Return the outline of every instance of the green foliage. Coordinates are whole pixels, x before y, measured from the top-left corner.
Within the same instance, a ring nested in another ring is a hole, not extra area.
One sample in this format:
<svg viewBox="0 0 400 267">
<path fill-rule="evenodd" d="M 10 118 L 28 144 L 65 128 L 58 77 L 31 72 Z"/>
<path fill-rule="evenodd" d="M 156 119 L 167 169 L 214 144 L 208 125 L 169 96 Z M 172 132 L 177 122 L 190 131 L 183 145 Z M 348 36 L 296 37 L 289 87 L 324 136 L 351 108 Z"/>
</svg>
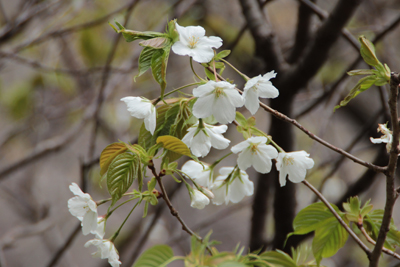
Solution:
<svg viewBox="0 0 400 267">
<path fill-rule="evenodd" d="M 173 258 L 173 253 L 172 248 L 166 245 L 156 245 L 142 253 L 138 260 L 136 261 L 132 267 L 154 267 L 165 266 L 166 263 Z"/>
<path fill-rule="evenodd" d="M 288 235 L 288 237 L 293 234 L 298 235 L 302 235 L 314 231 L 315 233 L 312 245 L 313 253 L 318 265 L 322 259 L 335 255 L 338 250 L 343 247 L 348 237 L 348 233 L 329 210 L 323 203 L 314 203 L 303 209 L 298 213 L 293 223 L 294 232 Z M 335 205 L 331 204 L 338 214 L 346 221 L 345 214 L 339 211 Z"/>
<path fill-rule="evenodd" d="M 373 206 L 368 203 L 371 201 L 367 201 L 361 209 L 361 203 L 357 195 L 356 197 L 355 197 L 351 197 L 347 203 L 343 203 L 343 207 L 346 213 L 346 218 L 350 221 L 357 223 L 362 223 L 364 217 L 372 210 Z"/>
<path fill-rule="evenodd" d="M 236 114 L 236 118 L 235 118 L 239 125 L 236 128 L 239 133 L 242 133 L 244 138 L 246 139 L 254 135 L 257 136 L 267 136 L 264 132 L 255 127 L 255 118 L 253 117 L 248 118 L 250 119 L 246 119 L 241 113 L 237 111 Z"/>
<path fill-rule="evenodd" d="M 112 198 L 112 205 L 114 205 L 130 187 L 137 176 L 141 174 L 141 164 L 140 160 L 139 155 L 126 152 L 116 156 L 112 161 L 108 169 L 107 176 L 107 187 L 110 194 Z"/>
<path fill-rule="evenodd" d="M 220 60 L 228 56 L 231 52 L 231 50 L 224 50 L 220 52 L 213 58 L 216 60 Z"/>
<path fill-rule="evenodd" d="M 101 170 L 100 171 L 100 175 L 104 175 L 107 171 L 109 166 L 114 159 L 114 158 L 120 154 L 125 152 L 128 148 L 122 143 L 113 143 L 109 145 L 102 151 L 102 152 L 100 156 L 100 160 L 99 162 Z"/>
<path fill-rule="evenodd" d="M 118 33 L 122 33 L 123 36 L 127 42 L 130 42 L 141 39 L 146 40 L 158 37 L 164 37 L 165 35 L 161 33 L 157 32 L 148 31 L 142 32 L 130 30 L 125 29 L 121 24 L 116 21 L 115 22 L 116 26 L 117 24 L 118 29 L 113 25 L 110 22 L 109 25 Z"/>
<path fill-rule="evenodd" d="M 350 71 L 348 74 L 351 76 L 358 75 L 369 75 L 365 77 L 360 79 L 355 86 L 349 93 L 345 98 L 345 99 L 341 101 L 339 105 L 335 106 L 334 111 L 339 108 L 346 105 L 354 98 L 359 94 L 370 88 L 373 85 L 382 86 L 390 82 L 390 71 L 389 67 L 385 64 L 383 65 L 377 58 L 374 45 L 368 40 L 364 36 L 360 36 L 359 40 L 361 44 L 360 53 L 366 63 L 374 67 L 377 70 L 367 70 L 363 69 Z"/>
<path fill-rule="evenodd" d="M 156 142 L 158 143 L 162 143 L 164 149 L 166 149 L 179 154 L 184 155 L 191 157 L 191 154 L 189 149 L 185 143 L 184 143 L 179 139 L 173 136 L 167 135 L 163 136 L 161 136 L 157 138 Z"/>
<path fill-rule="evenodd" d="M 375 240 L 377 239 L 382 222 L 384 211 L 380 209 L 371 212 L 365 216 L 364 221 L 364 226 L 368 234 Z M 394 251 L 395 247 L 400 247 L 400 231 L 398 231 L 394 223 L 393 219 L 392 219 L 390 224 L 389 231 L 386 238 L 384 246 L 389 249 Z"/>
</svg>

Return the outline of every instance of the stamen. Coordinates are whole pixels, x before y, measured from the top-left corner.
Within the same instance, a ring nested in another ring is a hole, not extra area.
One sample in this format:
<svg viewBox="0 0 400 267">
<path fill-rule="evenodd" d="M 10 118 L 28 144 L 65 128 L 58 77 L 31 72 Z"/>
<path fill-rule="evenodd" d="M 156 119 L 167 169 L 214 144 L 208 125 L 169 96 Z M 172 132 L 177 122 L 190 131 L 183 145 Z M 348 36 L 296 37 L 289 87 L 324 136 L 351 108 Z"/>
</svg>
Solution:
<svg viewBox="0 0 400 267">
<path fill-rule="evenodd" d="M 191 36 L 189 39 L 189 47 L 193 49 L 194 48 L 195 48 L 198 41 L 199 41 L 199 37 Z"/>
</svg>

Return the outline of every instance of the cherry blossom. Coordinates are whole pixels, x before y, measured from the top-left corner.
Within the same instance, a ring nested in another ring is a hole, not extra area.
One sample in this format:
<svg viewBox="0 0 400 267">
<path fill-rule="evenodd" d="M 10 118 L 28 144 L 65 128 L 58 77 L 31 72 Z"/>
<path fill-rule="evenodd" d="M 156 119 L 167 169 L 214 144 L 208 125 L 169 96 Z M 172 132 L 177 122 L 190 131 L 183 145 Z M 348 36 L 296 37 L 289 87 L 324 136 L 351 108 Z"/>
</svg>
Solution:
<svg viewBox="0 0 400 267">
<path fill-rule="evenodd" d="M 212 175 L 210 169 L 208 169 L 209 164 L 203 163 L 205 168 L 199 163 L 193 160 L 189 160 L 183 165 L 181 169 L 183 173 L 187 175 L 197 183 L 198 185 L 209 188 L 211 184 Z"/>
<path fill-rule="evenodd" d="M 387 127 L 387 124 L 378 124 L 378 128 L 377 131 L 382 133 L 384 135 L 379 138 L 374 138 L 370 137 L 370 141 L 375 144 L 381 143 L 385 143 L 387 144 L 386 147 L 388 153 L 390 152 L 393 138 L 392 133 Z"/>
<path fill-rule="evenodd" d="M 288 153 L 284 152 L 280 152 L 277 159 L 276 163 L 276 167 L 278 171 L 280 171 L 279 177 L 279 181 L 281 186 L 286 186 L 286 178 L 288 175 L 288 179 L 294 183 L 298 183 L 303 181 L 306 176 L 306 170 L 311 169 L 314 165 L 314 161 L 310 158 L 308 153 L 304 151 L 296 151 L 294 152 L 290 152 Z"/>
<path fill-rule="evenodd" d="M 204 194 L 200 191 L 198 189 L 194 188 L 192 193 L 190 194 L 191 198 L 191 207 L 198 209 L 204 209 L 204 207 L 210 203 L 210 199 Z"/>
<path fill-rule="evenodd" d="M 112 267 L 119 267 L 121 263 L 119 260 L 119 255 L 114 245 L 111 241 L 102 239 L 94 239 L 87 241 L 84 246 L 88 248 L 91 244 L 97 247 L 98 251 L 92 253 L 93 257 L 99 257 L 102 259 L 108 259 L 108 261 Z"/>
<path fill-rule="evenodd" d="M 132 116 L 139 119 L 144 119 L 145 128 L 152 134 L 154 134 L 155 129 L 156 125 L 156 109 L 150 100 L 147 99 L 143 97 L 135 97 L 129 96 L 121 99 L 121 101 L 125 102 L 127 106 L 127 108 L 131 115 Z"/>
</svg>

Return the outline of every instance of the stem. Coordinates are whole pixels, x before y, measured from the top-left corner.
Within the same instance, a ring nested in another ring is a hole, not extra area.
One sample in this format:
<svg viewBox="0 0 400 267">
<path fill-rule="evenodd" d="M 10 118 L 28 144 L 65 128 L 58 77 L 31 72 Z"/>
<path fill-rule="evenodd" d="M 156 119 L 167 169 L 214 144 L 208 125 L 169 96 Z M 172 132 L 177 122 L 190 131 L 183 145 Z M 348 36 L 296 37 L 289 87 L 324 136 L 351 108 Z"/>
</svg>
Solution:
<svg viewBox="0 0 400 267">
<path fill-rule="evenodd" d="M 193 73 L 194 73 L 197 78 L 203 81 L 203 80 L 195 71 L 193 67 L 192 57 L 190 57 L 190 65 Z"/>
<path fill-rule="evenodd" d="M 371 255 L 370 263 L 369 267 L 377 267 L 378 265 L 380 256 L 383 248 L 387 233 L 389 230 L 393 211 L 393 207 L 395 203 L 397 197 L 397 193 L 394 186 L 395 174 L 399 152 L 400 152 L 399 146 L 400 128 L 398 121 L 398 111 L 397 104 L 398 92 L 400 85 L 400 75 L 397 73 L 391 73 L 390 86 L 390 94 L 388 103 L 390 108 L 391 122 L 393 134 L 393 139 L 389 157 L 389 162 L 387 167 L 386 176 L 386 200 L 383 218 L 382 221 L 375 247 Z"/>
<path fill-rule="evenodd" d="M 327 207 L 349 234 L 363 250 L 364 250 L 368 257 L 370 257 L 371 253 L 371 251 L 359 238 L 344 221 L 331 205 L 328 201 L 316 188 L 311 185 L 308 181 L 305 180 L 301 182 L 308 187 L 309 187 Z"/>
<path fill-rule="evenodd" d="M 361 231 L 362 233 L 369 243 L 373 244 L 375 247 L 376 242 L 369 236 L 362 224 L 358 224 L 357 222 L 357 226 Z M 382 250 L 385 253 L 394 257 L 395 258 L 400 260 L 400 255 L 388 249 L 383 247 Z"/>
<path fill-rule="evenodd" d="M 132 198 L 130 199 L 129 199 L 123 202 L 110 211 L 108 211 L 106 216 L 107 218 L 116 210 L 123 205 L 137 198 Z"/>
<path fill-rule="evenodd" d="M 142 201 L 142 199 L 139 199 L 139 200 L 134 206 L 129 213 L 119 228 L 110 239 L 111 242 L 115 242 L 114 241 L 118 235 L 119 235 L 120 231 L 133 211 Z"/>
<path fill-rule="evenodd" d="M 247 82 L 250 78 L 246 75 L 241 72 L 231 64 L 227 61 L 223 59 L 220 59 L 220 60 L 228 65 L 234 70 Z"/>
<path fill-rule="evenodd" d="M 165 94 L 164 93 L 164 97 L 165 97 L 171 94 L 183 89 L 191 86 L 199 85 L 202 83 L 200 82 L 195 82 L 197 83 L 192 83 L 178 88 L 171 91 Z M 154 105 L 157 104 L 156 102 Z M 158 102 L 160 101 L 159 99 Z"/>
</svg>

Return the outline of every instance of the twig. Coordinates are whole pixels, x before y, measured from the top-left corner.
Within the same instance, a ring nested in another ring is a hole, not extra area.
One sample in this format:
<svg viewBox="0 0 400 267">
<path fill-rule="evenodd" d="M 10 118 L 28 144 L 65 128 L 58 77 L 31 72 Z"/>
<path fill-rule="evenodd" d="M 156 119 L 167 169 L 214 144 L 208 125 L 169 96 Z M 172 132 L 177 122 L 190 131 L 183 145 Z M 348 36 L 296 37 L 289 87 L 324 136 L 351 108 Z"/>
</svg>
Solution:
<svg viewBox="0 0 400 267">
<path fill-rule="evenodd" d="M 304 180 L 302 183 L 306 185 L 310 190 L 314 192 L 318 197 L 326 206 L 336 218 L 339 222 L 360 247 L 360 248 L 364 250 L 368 257 L 371 255 L 371 251 L 359 238 L 351 229 L 330 204 L 327 200 L 316 188 L 311 185 L 308 181 Z"/>
<path fill-rule="evenodd" d="M 391 125 L 393 134 L 392 145 L 389 156 L 389 162 L 387 167 L 386 176 L 386 200 L 383 218 L 382 221 L 375 247 L 371 255 L 370 263 L 369 267 L 377 267 L 382 249 L 383 248 L 387 233 L 389 229 L 393 211 L 393 207 L 395 203 L 397 196 L 394 185 L 395 176 L 395 172 L 397 167 L 398 156 L 400 152 L 399 145 L 400 131 L 400 127 L 398 121 L 398 114 L 397 101 L 399 92 L 400 82 L 400 75 L 397 73 L 391 73 L 390 86 L 389 106 L 390 110 L 391 120 Z"/>
<path fill-rule="evenodd" d="M 357 226 L 361 231 L 362 233 L 369 243 L 373 244 L 375 247 L 376 243 L 375 240 L 372 239 L 368 234 L 362 224 L 358 224 L 357 222 Z M 400 255 L 384 247 L 383 246 L 382 251 L 385 253 L 394 257 L 395 258 L 400 260 Z"/>
</svg>

